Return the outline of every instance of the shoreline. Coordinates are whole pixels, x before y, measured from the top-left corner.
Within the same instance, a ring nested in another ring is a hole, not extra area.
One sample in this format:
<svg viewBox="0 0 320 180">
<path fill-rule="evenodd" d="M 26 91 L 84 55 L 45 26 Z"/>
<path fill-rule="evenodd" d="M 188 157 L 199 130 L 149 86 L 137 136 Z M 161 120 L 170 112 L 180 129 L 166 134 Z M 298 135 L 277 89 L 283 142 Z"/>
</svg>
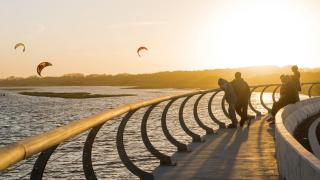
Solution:
<svg viewBox="0 0 320 180">
<path fill-rule="evenodd" d="M 58 98 L 71 99 L 83 99 L 98 98 L 117 97 L 123 97 L 132 96 L 136 96 L 136 94 L 93 94 L 85 92 L 81 92 L 65 93 L 44 92 L 18 92 L 18 94 L 27 96 L 46 97 Z"/>
</svg>

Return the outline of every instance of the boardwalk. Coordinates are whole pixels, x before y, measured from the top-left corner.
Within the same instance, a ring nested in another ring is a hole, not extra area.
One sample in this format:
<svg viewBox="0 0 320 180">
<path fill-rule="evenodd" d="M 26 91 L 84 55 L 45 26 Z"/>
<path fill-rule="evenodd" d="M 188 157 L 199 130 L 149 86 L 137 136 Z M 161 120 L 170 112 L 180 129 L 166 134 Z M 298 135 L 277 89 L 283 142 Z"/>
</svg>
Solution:
<svg viewBox="0 0 320 180">
<path fill-rule="evenodd" d="M 278 179 L 278 171 L 275 156 L 274 133 L 274 129 L 269 128 L 269 124 L 262 120 L 253 120 L 249 129 L 246 125 L 243 129 L 228 129 L 220 130 L 216 136 L 205 136 L 205 143 L 192 143 L 190 146 L 192 152 L 188 153 L 177 153 L 172 156 L 173 160 L 177 162 L 178 166 L 171 167 L 161 166 L 155 169 L 154 174 L 157 179 L 162 179 L 166 180 L 175 179 L 238 179 Z"/>
</svg>

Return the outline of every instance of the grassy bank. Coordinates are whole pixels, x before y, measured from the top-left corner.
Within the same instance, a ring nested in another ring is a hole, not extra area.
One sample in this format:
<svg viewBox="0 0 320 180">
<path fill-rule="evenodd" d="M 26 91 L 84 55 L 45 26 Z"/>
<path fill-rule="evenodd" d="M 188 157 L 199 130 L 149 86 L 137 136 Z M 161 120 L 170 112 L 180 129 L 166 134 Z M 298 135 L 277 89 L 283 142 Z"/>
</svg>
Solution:
<svg viewBox="0 0 320 180">
<path fill-rule="evenodd" d="M 120 74 L 116 75 L 96 74 L 92 75 L 74 74 L 69 74 L 58 77 L 48 77 L 40 78 L 35 76 L 24 78 L 11 77 L 0 80 L 0 87 L 43 86 L 123 86 L 138 89 L 156 89 L 167 88 L 190 89 L 204 89 L 215 88 L 218 86 L 217 82 L 220 77 L 230 81 L 234 78 L 234 73 L 239 71 L 243 74 L 243 78 L 251 85 L 274 83 L 281 83 L 279 78 L 281 74 L 292 74 L 290 66 L 284 67 L 262 66 L 260 67 L 253 67 L 229 69 L 217 69 L 193 71 L 183 71 L 161 72 L 146 74 Z M 301 82 L 313 82 L 320 81 L 320 69 L 301 69 Z M 320 94 L 319 88 L 315 87 L 314 91 L 319 91 Z"/>
</svg>

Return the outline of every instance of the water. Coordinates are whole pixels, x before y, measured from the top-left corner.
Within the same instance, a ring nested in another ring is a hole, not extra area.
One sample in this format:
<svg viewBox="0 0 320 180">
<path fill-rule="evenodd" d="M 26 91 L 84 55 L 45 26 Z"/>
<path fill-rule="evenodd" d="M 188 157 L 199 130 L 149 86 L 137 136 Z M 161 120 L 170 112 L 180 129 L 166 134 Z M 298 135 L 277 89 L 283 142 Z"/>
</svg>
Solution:
<svg viewBox="0 0 320 180">
<path fill-rule="evenodd" d="M 0 147 L 4 146 L 30 136 L 44 132 L 54 128 L 62 126 L 76 120 L 125 104 L 170 94 L 188 92 L 191 90 L 161 89 L 154 89 L 150 90 L 138 89 L 126 89 L 119 87 L 32 87 L 32 90 L 22 90 L 26 91 L 59 92 L 86 92 L 98 94 L 135 94 L 138 96 L 85 99 L 69 99 L 25 96 L 18 94 L 18 91 L 0 90 L 0 94 L 5 92 L 6 96 L 0 96 Z M 94 143 L 92 155 L 93 163 L 95 172 L 98 179 L 136 179 L 124 166 L 118 156 L 116 148 L 115 138 L 121 117 L 112 120 L 106 123 L 99 132 Z M 46 167 L 44 179 L 85 179 L 82 167 L 82 150 L 88 131 L 60 145 L 50 159 Z M 159 162 L 147 151 L 142 142 L 140 134 L 140 121 L 147 108 L 143 108 L 136 112 L 127 124 L 124 136 L 126 150 L 131 159 L 138 167 L 149 172 L 159 165 Z M 162 132 L 160 120 L 163 109 L 167 102 L 158 105 L 152 112 L 149 118 L 147 127 L 149 137 L 154 146 L 162 152 L 168 155 L 172 155 L 176 150 L 166 139 Z M 181 128 L 178 119 L 178 110 L 183 99 L 179 99 L 173 105 L 168 113 L 167 118 L 168 125 L 170 132 L 175 138 L 184 143 L 191 143 L 191 138 L 186 135 Z M 34 163 L 37 156 L 33 156 L 13 166 L 6 171 L 1 173 L 0 179 L 28 179 Z M 198 127 L 193 117 L 193 106 L 194 102 L 198 96 L 194 96 L 188 102 L 184 111 L 184 115 L 187 125 L 192 131 L 201 135 L 206 133 Z M 208 126 L 217 129 L 217 126 L 212 121 L 208 115 L 207 107 L 209 98 L 213 94 L 206 94 L 199 103 L 198 112 L 201 120 Z M 223 93 L 219 93 L 212 105 L 216 117 L 227 124 L 231 123 L 223 114 L 220 104 Z M 255 107 L 262 112 L 266 112 L 259 103 L 259 94 L 253 93 L 252 100 Z M 269 107 L 271 107 L 271 94 L 266 93 L 264 99 Z"/>
</svg>

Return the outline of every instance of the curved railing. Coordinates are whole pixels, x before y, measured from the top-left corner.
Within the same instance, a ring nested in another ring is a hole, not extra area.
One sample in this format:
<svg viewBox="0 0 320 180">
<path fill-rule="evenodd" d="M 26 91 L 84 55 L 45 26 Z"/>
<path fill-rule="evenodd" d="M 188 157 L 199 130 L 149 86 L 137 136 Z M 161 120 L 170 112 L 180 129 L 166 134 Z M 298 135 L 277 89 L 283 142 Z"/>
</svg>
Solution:
<svg viewBox="0 0 320 180">
<path fill-rule="evenodd" d="M 207 105 L 208 114 L 212 121 L 220 128 L 225 128 L 226 124 L 218 119 L 215 115 L 212 105 L 215 97 L 223 91 L 220 89 L 212 89 L 161 97 L 136 103 L 126 105 L 96 115 L 91 117 L 72 122 L 62 127 L 57 128 L 39 135 L 34 136 L 4 147 L 0 148 L 0 170 L 2 171 L 15 164 L 27 158 L 40 153 L 33 167 L 30 177 L 32 179 L 42 179 L 43 174 L 47 163 L 50 157 L 57 147 L 64 142 L 85 132 L 90 131 L 84 144 L 82 160 L 84 174 L 87 179 L 97 179 L 92 164 L 92 148 L 97 134 L 103 125 L 114 118 L 124 115 L 118 128 L 116 139 L 116 145 L 119 157 L 128 170 L 137 176 L 142 179 L 153 179 L 153 175 L 136 166 L 127 154 L 124 144 L 124 131 L 128 122 L 139 109 L 148 108 L 141 118 L 141 137 L 146 149 L 155 157 L 160 161 L 160 165 L 176 165 L 169 156 L 159 151 L 151 142 L 148 135 L 147 126 L 149 117 L 153 110 L 161 103 L 166 103 L 161 115 L 161 127 L 164 135 L 169 142 L 176 147 L 179 152 L 189 152 L 188 145 L 181 142 L 174 137 L 167 126 L 167 113 L 171 110 L 172 104 L 178 100 L 182 100 L 178 113 L 178 120 L 181 127 L 185 134 L 191 137 L 194 142 L 202 142 L 201 136 L 189 128 L 186 124 L 184 116 L 183 117 L 186 104 L 193 97 L 197 96 L 193 106 L 193 114 L 196 124 L 207 134 L 214 134 L 214 130 L 204 123 L 199 116 L 198 109 L 199 103 L 205 95 L 210 95 Z M 270 108 L 266 105 L 263 98 L 265 91 L 272 86 L 275 88 L 272 92 L 272 100 L 276 101 L 275 95 L 280 86 L 279 84 L 268 84 L 251 87 L 251 93 L 259 89 L 262 89 L 260 93 L 260 102 L 263 108 L 270 112 Z M 260 116 L 261 112 L 252 103 L 250 97 L 249 105 L 251 109 L 256 115 Z M 225 98 L 223 97 L 221 103 L 222 109 L 226 117 L 230 117 L 225 107 Z M 308 94 L 311 97 L 312 88 L 318 83 L 303 83 L 304 86 L 309 85 Z"/>
</svg>

